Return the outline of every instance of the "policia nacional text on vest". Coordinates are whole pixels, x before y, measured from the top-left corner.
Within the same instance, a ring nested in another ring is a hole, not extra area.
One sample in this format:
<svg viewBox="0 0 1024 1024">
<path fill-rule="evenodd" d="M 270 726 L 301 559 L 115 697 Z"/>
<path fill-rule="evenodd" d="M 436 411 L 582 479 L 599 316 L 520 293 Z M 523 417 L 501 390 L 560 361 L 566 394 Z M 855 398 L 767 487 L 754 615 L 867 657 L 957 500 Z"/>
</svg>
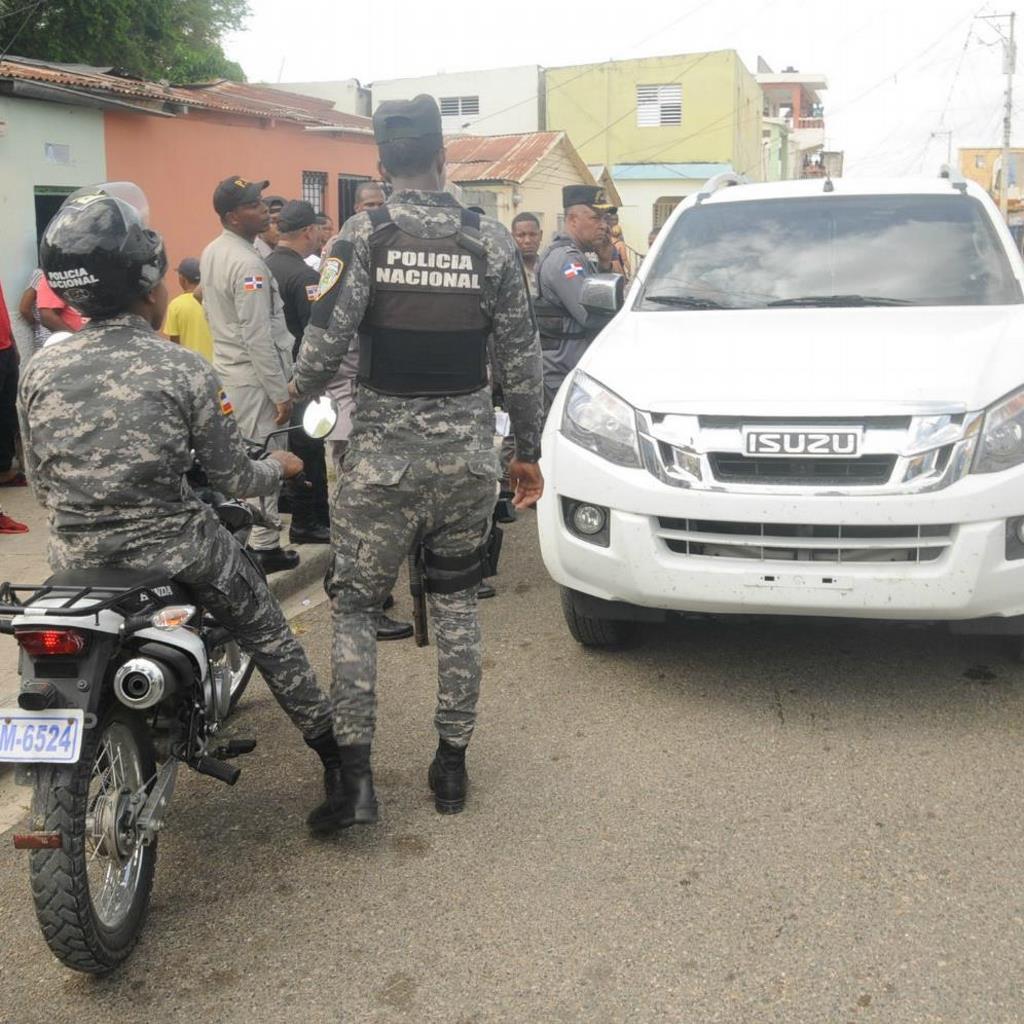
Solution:
<svg viewBox="0 0 1024 1024">
<path fill-rule="evenodd" d="M 422 238 L 404 231 L 392 218 L 386 205 L 368 212 L 374 230 L 370 237 L 370 300 L 360 328 L 359 384 L 386 395 L 424 397 L 468 394 L 487 386 L 487 339 L 492 326 L 481 305 L 483 282 L 486 272 L 485 250 L 479 236 L 480 216 L 463 209 L 459 229 L 451 235 L 438 238 Z"/>
</svg>

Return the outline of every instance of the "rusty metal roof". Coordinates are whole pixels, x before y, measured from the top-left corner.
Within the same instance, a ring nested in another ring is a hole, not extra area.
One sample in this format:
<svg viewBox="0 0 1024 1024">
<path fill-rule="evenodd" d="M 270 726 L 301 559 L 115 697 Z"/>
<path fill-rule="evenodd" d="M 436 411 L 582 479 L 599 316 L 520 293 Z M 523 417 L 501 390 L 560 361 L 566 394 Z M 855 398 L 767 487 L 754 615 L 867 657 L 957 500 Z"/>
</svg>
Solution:
<svg viewBox="0 0 1024 1024">
<path fill-rule="evenodd" d="M 372 132 L 370 119 L 334 111 L 329 102 L 270 88 L 223 81 L 181 86 L 152 82 L 116 73 L 116 69 L 59 64 L 16 57 L 8 57 L 0 61 L 0 82 L 29 83 L 65 90 L 80 97 L 91 95 L 98 99 L 111 98 L 128 102 L 136 109 L 149 110 L 156 114 L 175 114 L 177 106 L 264 119 L 277 119 L 310 126 L 328 125 L 361 133 Z"/>
<path fill-rule="evenodd" d="M 565 136 L 564 132 L 552 131 L 509 135 L 481 136 L 457 136 L 446 139 L 448 177 L 455 182 L 492 181 L 504 181 L 520 183 L 527 179 L 540 162 Z"/>
</svg>

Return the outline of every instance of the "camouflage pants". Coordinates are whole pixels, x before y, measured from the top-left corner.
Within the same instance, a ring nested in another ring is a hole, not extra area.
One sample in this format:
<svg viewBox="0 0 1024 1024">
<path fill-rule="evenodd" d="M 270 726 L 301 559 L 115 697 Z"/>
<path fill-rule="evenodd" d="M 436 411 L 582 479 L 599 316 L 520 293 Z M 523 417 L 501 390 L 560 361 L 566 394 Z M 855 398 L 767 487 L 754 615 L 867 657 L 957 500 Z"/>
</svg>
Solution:
<svg viewBox="0 0 1024 1024">
<path fill-rule="evenodd" d="M 360 452 L 349 449 L 332 512 L 332 536 L 335 558 L 327 583 L 334 619 L 332 698 L 336 739 L 345 746 L 371 743 L 376 715 L 377 645 L 375 635 L 375 615 L 392 587 L 416 537 L 421 536 L 427 549 L 442 557 L 466 556 L 480 547 L 488 536 L 494 505 L 498 467 L 495 451 L 407 456 Z M 481 636 L 477 612 L 476 583 L 454 593 L 428 596 L 438 655 L 438 697 L 434 724 L 441 738 L 458 747 L 468 744 L 474 726 L 482 672 Z"/>
<path fill-rule="evenodd" d="M 331 728 L 331 704 L 319 687 L 305 652 L 292 632 L 277 600 L 270 591 L 264 578 L 244 554 L 238 544 L 226 530 L 218 528 L 213 536 L 211 545 L 201 558 L 176 575 L 176 579 L 186 585 L 201 605 L 222 625 L 229 629 L 241 647 L 249 652 L 280 706 L 306 738 L 320 737 Z"/>
</svg>

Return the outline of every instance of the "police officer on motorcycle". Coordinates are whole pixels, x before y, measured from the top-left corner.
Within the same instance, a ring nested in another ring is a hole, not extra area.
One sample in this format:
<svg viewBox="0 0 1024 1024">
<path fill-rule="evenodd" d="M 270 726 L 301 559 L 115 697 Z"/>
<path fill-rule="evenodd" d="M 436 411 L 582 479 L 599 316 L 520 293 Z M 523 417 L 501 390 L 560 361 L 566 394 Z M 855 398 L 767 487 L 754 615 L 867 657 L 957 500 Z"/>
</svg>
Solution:
<svg viewBox="0 0 1024 1024">
<path fill-rule="evenodd" d="M 160 569 L 183 584 L 252 657 L 279 703 L 323 762 L 327 786 L 340 767 L 330 705 L 261 572 L 184 479 L 196 455 L 213 489 L 228 496 L 251 497 L 276 494 L 282 480 L 299 474 L 302 462 L 287 451 L 273 451 L 261 462 L 248 458 L 229 402 L 214 372 L 202 358 L 158 335 L 169 299 L 163 278 L 168 264 L 161 237 L 145 225 L 145 196 L 132 184 L 85 187 L 68 198 L 48 227 L 41 243 L 41 266 L 55 292 L 91 319 L 76 335 L 35 355 L 21 378 L 19 413 L 30 484 L 50 516 L 49 562 L 53 570 L 103 568 Z"/>
</svg>

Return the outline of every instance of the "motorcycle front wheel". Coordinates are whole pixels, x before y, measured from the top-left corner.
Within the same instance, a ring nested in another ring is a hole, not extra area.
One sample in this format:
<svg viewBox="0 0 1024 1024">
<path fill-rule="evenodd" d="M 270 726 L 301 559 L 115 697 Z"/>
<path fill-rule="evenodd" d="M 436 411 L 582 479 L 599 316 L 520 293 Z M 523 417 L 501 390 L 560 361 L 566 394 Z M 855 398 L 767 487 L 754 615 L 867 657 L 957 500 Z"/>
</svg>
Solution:
<svg viewBox="0 0 1024 1024">
<path fill-rule="evenodd" d="M 78 764 L 66 767 L 37 766 L 31 815 L 36 829 L 61 834 L 61 848 L 30 853 L 30 874 L 36 912 L 45 939 L 54 955 L 69 968 L 91 974 L 108 973 L 129 956 L 144 924 L 154 877 L 157 843 L 143 844 L 130 824 L 133 795 L 138 799 L 156 772 L 154 746 L 147 725 L 138 714 L 116 705 L 108 710 L 95 728 L 87 731 Z"/>
</svg>

